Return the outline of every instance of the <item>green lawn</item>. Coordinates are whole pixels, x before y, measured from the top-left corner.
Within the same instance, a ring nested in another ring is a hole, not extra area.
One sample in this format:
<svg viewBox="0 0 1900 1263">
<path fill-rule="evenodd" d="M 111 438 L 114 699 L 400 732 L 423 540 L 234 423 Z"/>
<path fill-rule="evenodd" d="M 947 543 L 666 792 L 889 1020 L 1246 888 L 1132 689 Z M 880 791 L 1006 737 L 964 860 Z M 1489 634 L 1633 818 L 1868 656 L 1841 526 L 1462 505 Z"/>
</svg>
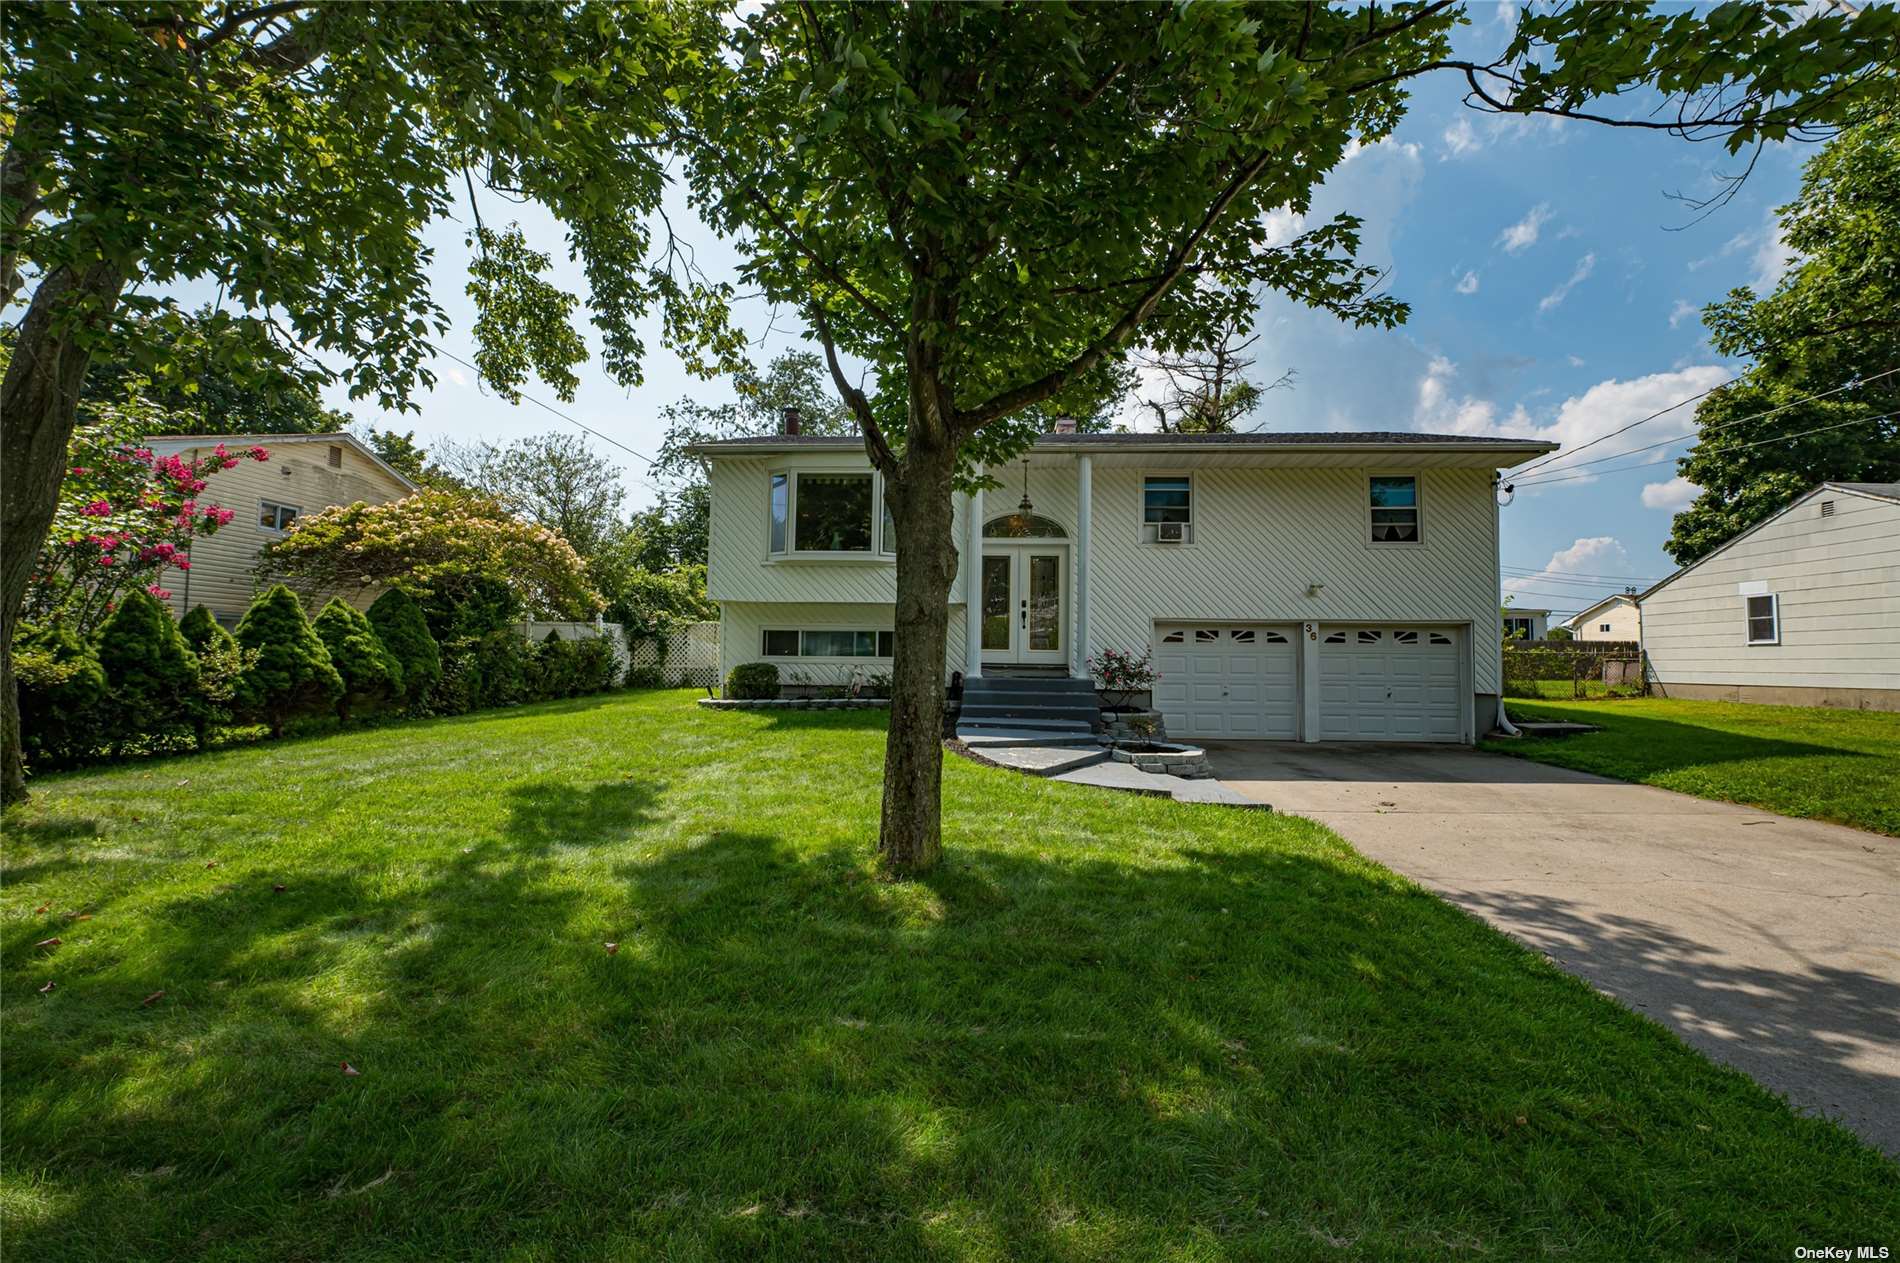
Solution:
<svg viewBox="0 0 1900 1263">
<path fill-rule="evenodd" d="M 1487 741 L 1485 749 L 1709 798 L 1742 803 L 1793 816 L 1814 817 L 1900 837 L 1900 714 L 1651 698 L 1602 701 L 1506 701 L 1513 718 L 1572 720 L 1601 725 L 1603 732 L 1558 739 Z"/>
<path fill-rule="evenodd" d="M 4 1240 L 17 1260 L 707 1259 L 1790 1258 L 1796 1244 L 1900 1241 L 1900 1169 L 1829 1123 L 1797 1117 L 1757 1087 L 1301 820 L 1124 796 L 948 762 L 946 864 L 926 882 L 888 885 L 872 875 L 882 715 L 704 713 L 678 692 L 622 695 L 246 748 L 44 780 L 29 811 L 9 819 L 4 888 Z"/>
</svg>

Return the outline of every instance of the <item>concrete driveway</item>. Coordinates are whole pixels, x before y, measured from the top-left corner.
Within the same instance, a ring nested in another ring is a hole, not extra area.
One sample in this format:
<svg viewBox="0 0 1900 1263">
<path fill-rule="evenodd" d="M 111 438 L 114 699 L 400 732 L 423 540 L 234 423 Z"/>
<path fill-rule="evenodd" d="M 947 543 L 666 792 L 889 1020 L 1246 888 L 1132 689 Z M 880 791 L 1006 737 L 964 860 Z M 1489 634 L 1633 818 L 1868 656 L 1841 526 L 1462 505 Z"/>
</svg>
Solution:
<svg viewBox="0 0 1900 1263">
<path fill-rule="evenodd" d="M 1223 783 L 1280 811 L 1311 817 L 1336 830 L 1365 855 L 1412 878 L 1548 956 L 1561 966 L 1664 1025 L 1710 1056 L 1744 1071 L 1800 1108 L 1834 1117 L 1889 1154 L 1900 1158 L 1900 840 L 1455 747 L 1207 742 L 1210 761 Z"/>
</svg>

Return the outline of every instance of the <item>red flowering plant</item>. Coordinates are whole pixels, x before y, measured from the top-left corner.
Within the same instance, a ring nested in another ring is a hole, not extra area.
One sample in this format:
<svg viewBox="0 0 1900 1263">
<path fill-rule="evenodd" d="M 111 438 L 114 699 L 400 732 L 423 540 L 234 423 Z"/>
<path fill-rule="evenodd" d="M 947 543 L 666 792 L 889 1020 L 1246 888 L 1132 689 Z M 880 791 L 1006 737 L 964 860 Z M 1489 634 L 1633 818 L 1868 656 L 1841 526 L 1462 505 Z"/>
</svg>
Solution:
<svg viewBox="0 0 1900 1263">
<path fill-rule="evenodd" d="M 1153 670 L 1148 650 L 1138 655 L 1112 649 L 1103 649 L 1100 654 L 1087 657 L 1086 665 L 1099 690 L 1110 696 L 1110 709 L 1124 710 L 1135 693 L 1148 690 L 1161 677 Z"/>
<path fill-rule="evenodd" d="M 213 476 L 244 461 L 267 461 L 268 451 L 259 446 L 229 447 L 220 443 L 194 457 L 158 455 L 140 440 L 158 418 L 158 410 L 138 400 L 99 408 L 95 419 L 75 432 L 53 527 L 36 565 L 26 599 L 25 618 L 36 623 L 58 622 L 87 637 L 107 618 L 126 592 L 141 588 L 162 602 L 172 595 L 164 584 L 171 573 L 189 571 L 191 544 L 230 522 L 234 512 L 202 498 Z"/>
</svg>

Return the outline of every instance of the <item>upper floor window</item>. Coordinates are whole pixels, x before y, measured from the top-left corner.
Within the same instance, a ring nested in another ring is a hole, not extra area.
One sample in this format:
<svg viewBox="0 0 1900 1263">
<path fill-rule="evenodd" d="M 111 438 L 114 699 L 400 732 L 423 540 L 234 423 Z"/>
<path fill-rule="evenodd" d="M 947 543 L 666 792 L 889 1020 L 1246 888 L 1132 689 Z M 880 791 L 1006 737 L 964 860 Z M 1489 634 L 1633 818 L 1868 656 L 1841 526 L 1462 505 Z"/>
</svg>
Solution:
<svg viewBox="0 0 1900 1263">
<path fill-rule="evenodd" d="M 875 479 L 873 473 L 837 472 L 773 473 L 770 478 L 770 549 L 771 553 L 868 554 L 874 552 L 874 529 L 880 518 L 888 524 L 889 512 L 874 515 Z M 894 551 L 894 532 L 886 527 L 886 551 Z"/>
<path fill-rule="evenodd" d="M 1779 644 L 1778 596 L 1774 594 L 1764 594 L 1745 597 L 1746 613 L 1747 643 L 1751 645 Z"/>
<path fill-rule="evenodd" d="M 1421 538 L 1418 478 L 1414 476 L 1372 476 L 1370 480 L 1369 506 L 1370 538 L 1372 543 L 1419 543 Z"/>
<path fill-rule="evenodd" d="M 259 523 L 263 529 L 273 531 L 285 531 L 299 514 L 301 510 L 294 506 L 282 505 L 266 501 L 260 503 Z"/>
<path fill-rule="evenodd" d="M 1193 523 L 1192 482 L 1187 475 L 1146 476 L 1143 480 L 1142 537 L 1144 542 L 1191 542 Z"/>
<path fill-rule="evenodd" d="M 1611 632 L 1612 628 L 1612 624 L 1606 622 L 1599 624 L 1599 631 L 1605 633 Z"/>
</svg>

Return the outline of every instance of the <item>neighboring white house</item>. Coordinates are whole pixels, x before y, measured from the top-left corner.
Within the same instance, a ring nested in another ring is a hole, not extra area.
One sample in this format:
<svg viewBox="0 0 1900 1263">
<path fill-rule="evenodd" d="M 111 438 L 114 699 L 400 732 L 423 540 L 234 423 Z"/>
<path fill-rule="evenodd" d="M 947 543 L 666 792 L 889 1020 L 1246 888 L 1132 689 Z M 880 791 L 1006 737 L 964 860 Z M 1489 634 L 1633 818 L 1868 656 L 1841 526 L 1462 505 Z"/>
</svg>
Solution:
<svg viewBox="0 0 1900 1263">
<path fill-rule="evenodd" d="M 1494 725 L 1500 681 L 1497 471 L 1554 449 L 1548 442 L 1410 433 L 1195 435 L 1062 433 L 1042 436 L 1024 460 L 988 471 L 1005 489 L 957 497 L 954 533 L 964 560 L 954 584 L 946 677 L 1034 664 L 1081 677 L 1088 656 L 1106 649 L 1152 652 L 1161 677 L 1153 693 L 1172 735 L 1240 738 L 1471 741 Z M 878 482 L 859 439 L 792 435 L 703 443 L 692 450 L 710 463 L 711 510 L 708 593 L 722 608 L 722 672 L 757 659 L 829 680 L 854 666 L 887 667 L 892 649 L 895 549 Z"/>
<path fill-rule="evenodd" d="M 1510 606 L 1503 609 L 1501 620 L 1503 633 L 1512 639 L 1539 641 L 1546 639 L 1550 611 L 1546 609 L 1535 609 Z"/>
<path fill-rule="evenodd" d="M 1622 641 L 1635 642 L 1641 639 L 1641 617 L 1634 592 L 1624 592 L 1611 595 L 1586 608 L 1563 623 L 1576 640 Z"/>
<path fill-rule="evenodd" d="M 1640 595 L 1642 637 L 1652 688 L 1668 696 L 1900 711 L 1900 484 L 1826 483 Z"/>
<path fill-rule="evenodd" d="M 231 449 L 261 446 L 268 450 L 266 462 L 245 461 L 210 475 L 201 500 L 234 511 L 235 517 L 213 535 L 193 542 L 189 570 L 165 576 L 172 609 L 181 616 L 197 605 L 206 605 L 220 622 L 233 626 L 252 602 L 256 587 L 255 565 L 262 548 L 296 518 L 333 506 L 358 502 L 377 503 L 398 499 L 416 490 L 416 485 L 348 433 L 161 436 L 146 441 L 157 455 L 206 456 L 220 443 Z M 348 593 L 351 601 L 363 606 L 378 593 L 375 588 Z"/>
</svg>

